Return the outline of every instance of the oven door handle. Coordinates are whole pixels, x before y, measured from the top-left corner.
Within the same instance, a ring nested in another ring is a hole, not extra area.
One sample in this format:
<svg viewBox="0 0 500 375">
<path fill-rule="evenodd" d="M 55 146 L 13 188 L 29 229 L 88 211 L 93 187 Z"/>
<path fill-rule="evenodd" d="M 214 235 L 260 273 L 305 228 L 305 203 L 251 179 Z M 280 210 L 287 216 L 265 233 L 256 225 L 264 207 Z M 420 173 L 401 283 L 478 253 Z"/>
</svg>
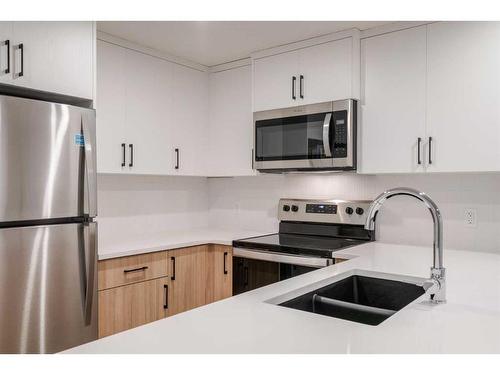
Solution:
<svg viewBox="0 0 500 375">
<path fill-rule="evenodd" d="M 233 256 L 243 258 L 268 261 L 271 262 L 281 263 L 304 266 L 319 268 L 328 266 L 334 263 L 334 259 L 322 258 L 317 257 L 301 256 L 282 254 L 265 251 L 261 251 L 254 249 L 239 248 L 235 247 L 233 249 Z"/>
<path fill-rule="evenodd" d="M 324 150 L 326 157 L 327 157 L 331 158 L 332 156 L 330 145 L 330 125 L 332 114 L 331 112 L 325 115 L 325 117 L 323 125 L 323 142 Z"/>
</svg>

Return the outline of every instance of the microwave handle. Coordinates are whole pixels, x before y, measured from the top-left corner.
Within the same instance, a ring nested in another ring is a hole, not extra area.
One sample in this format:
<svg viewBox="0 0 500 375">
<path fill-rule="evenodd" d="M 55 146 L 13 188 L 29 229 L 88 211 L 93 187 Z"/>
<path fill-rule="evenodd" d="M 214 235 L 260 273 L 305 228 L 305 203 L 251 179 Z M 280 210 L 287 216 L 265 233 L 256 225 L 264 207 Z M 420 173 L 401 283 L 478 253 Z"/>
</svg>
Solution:
<svg viewBox="0 0 500 375">
<path fill-rule="evenodd" d="M 332 157 L 332 155 L 330 145 L 330 125 L 332 114 L 333 113 L 327 113 L 324 120 L 323 127 L 323 143 L 325 154 L 328 157 Z"/>
</svg>

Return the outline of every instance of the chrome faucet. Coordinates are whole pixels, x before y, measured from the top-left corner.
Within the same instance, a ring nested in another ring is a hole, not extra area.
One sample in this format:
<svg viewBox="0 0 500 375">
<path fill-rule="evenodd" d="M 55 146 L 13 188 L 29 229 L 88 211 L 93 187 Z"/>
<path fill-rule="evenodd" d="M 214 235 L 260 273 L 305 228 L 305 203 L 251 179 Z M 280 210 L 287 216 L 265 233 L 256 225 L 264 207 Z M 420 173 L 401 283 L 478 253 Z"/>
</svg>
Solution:
<svg viewBox="0 0 500 375">
<path fill-rule="evenodd" d="M 411 188 L 400 187 L 388 190 L 378 196 L 372 203 L 368 210 L 367 217 L 365 225 L 365 229 L 374 231 L 375 227 L 375 222 L 378 211 L 386 200 L 394 196 L 403 195 L 411 196 L 423 202 L 427 207 L 432 215 L 434 226 L 433 261 L 430 278 L 423 286 L 433 303 L 446 303 L 446 288 L 445 269 L 443 266 L 443 247 L 442 224 L 441 214 L 435 202 L 426 194 Z"/>
</svg>

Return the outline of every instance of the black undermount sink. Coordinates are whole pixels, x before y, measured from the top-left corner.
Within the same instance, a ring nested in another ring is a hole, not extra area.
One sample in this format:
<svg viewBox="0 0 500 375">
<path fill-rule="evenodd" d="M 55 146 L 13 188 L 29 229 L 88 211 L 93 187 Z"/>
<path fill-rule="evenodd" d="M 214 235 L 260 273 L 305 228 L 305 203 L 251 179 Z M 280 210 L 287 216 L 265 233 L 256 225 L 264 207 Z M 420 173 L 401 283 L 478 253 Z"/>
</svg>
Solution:
<svg viewBox="0 0 500 375">
<path fill-rule="evenodd" d="M 415 284 L 392 280 L 357 275 L 353 275 L 331 284 L 279 304 L 281 306 L 366 324 L 371 325 L 378 325 L 404 307 L 425 293 L 423 287 Z"/>
</svg>

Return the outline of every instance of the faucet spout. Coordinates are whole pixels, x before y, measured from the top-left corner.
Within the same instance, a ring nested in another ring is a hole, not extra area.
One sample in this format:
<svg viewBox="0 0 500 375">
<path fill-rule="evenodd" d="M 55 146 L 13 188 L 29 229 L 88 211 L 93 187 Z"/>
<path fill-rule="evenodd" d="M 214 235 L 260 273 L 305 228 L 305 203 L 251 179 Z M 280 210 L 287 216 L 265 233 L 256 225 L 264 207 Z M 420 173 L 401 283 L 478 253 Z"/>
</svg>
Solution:
<svg viewBox="0 0 500 375">
<path fill-rule="evenodd" d="M 431 300 L 436 303 L 443 303 L 446 301 L 445 296 L 445 269 L 443 266 L 443 250 L 442 219 L 440 211 L 438 207 L 432 199 L 426 193 L 410 188 L 401 187 L 388 190 L 378 196 L 372 203 L 367 212 L 367 217 L 365 225 L 365 229 L 374 231 L 377 214 L 380 209 L 386 200 L 394 196 L 403 195 L 414 197 L 424 203 L 429 210 L 432 216 L 434 227 L 433 258 L 433 265 L 431 268 L 431 279 L 438 287 L 432 289 Z"/>
</svg>

